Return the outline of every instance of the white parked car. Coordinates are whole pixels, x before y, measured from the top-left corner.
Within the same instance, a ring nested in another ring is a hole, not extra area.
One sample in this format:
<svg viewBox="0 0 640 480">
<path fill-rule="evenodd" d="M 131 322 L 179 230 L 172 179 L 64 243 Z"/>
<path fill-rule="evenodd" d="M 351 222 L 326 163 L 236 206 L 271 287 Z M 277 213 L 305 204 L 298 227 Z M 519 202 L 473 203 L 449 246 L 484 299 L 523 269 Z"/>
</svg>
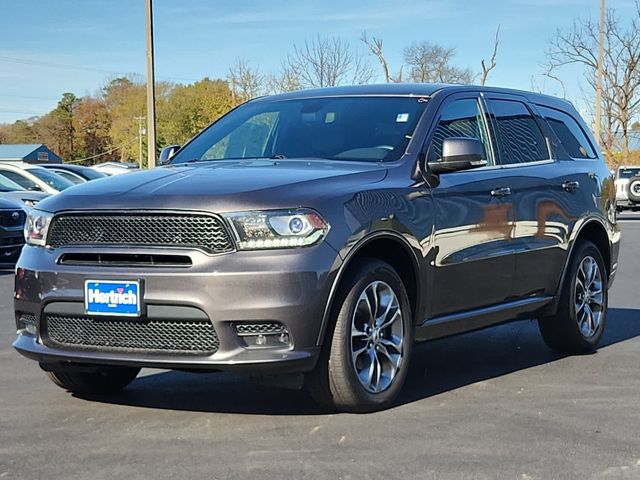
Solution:
<svg viewBox="0 0 640 480">
<path fill-rule="evenodd" d="M 13 162 L 11 163 L 0 163 L 0 174 L 16 183 L 26 190 L 37 191 L 53 194 L 75 185 L 73 183 L 46 169 L 35 165 L 19 162 Z"/>
<path fill-rule="evenodd" d="M 100 172 L 104 173 L 108 175 L 116 175 L 138 171 L 139 169 L 138 165 L 130 163 L 122 162 L 107 162 L 99 164 L 90 167 Z"/>
<path fill-rule="evenodd" d="M 619 212 L 625 209 L 631 209 L 633 210 L 640 209 L 640 166 L 620 166 L 617 171 L 615 180 L 616 188 L 616 207 Z"/>
</svg>

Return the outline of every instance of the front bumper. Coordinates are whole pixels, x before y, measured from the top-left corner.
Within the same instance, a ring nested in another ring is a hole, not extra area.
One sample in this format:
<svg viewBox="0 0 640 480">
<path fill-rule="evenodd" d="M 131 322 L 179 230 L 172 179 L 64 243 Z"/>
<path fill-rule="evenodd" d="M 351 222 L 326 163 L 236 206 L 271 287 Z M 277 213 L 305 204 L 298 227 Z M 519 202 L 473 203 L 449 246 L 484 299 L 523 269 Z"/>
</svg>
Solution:
<svg viewBox="0 0 640 480">
<path fill-rule="evenodd" d="M 31 314 L 36 318 L 37 334 L 19 333 L 13 345 L 24 356 L 42 363 L 62 362 L 149 367 L 238 371 L 251 374 L 304 372 L 314 368 L 320 347 L 317 342 L 331 285 L 341 261 L 337 253 L 324 242 L 311 248 L 270 251 L 241 252 L 212 256 L 196 251 L 179 252 L 192 258 L 192 267 L 138 267 L 134 270 L 120 267 L 62 265 L 57 262 L 63 253 L 80 252 L 82 248 L 50 250 L 26 245 L 17 266 L 15 300 L 16 315 Z M 61 314 L 77 315 L 84 302 L 84 281 L 89 280 L 140 280 L 143 285 L 142 300 L 148 311 L 153 305 L 156 309 L 181 307 L 202 312 L 215 328 L 220 345 L 214 354 L 198 354 L 179 352 L 165 352 L 52 344 L 48 339 L 46 329 L 42 329 L 45 309 L 54 306 Z M 280 322 L 287 328 L 290 345 L 269 347 L 249 347 L 237 333 L 235 326 L 244 322 Z M 148 253 L 149 249 L 127 249 L 128 253 Z M 100 249 L 105 252 L 122 252 L 122 249 Z M 175 255 L 175 249 L 166 251 Z M 160 255 L 163 250 L 153 250 Z"/>
<path fill-rule="evenodd" d="M 619 207 L 640 207 L 640 203 L 637 203 L 632 201 L 627 198 L 618 198 L 620 199 L 616 199 L 616 206 Z"/>
<path fill-rule="evenodd" d="M 11 267 L 16 264 L 21 252 L 21 250 L 24 244 L 24 238 L 21 231 L 17 234 L 14 233 L 10 235 L 4 234 L 0 235 L 0 266 L 7 266 Z"/>
</svg>

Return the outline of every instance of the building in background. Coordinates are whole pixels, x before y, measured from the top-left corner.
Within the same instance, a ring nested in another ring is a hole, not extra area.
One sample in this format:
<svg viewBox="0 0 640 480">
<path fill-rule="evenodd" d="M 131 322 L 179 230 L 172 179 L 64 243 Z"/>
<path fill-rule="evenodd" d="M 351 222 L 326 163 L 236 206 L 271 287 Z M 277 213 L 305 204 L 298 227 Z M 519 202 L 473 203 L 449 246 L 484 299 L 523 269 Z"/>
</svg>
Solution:
<svg viewBox="0 0 640 480">
<path fill-rule="evenodd" d="M 42 144 L 0 144 L 0 162 L 5 162 L 9 161 L 14 162 L 24 162 L 33 164 L 42 163 L 62 163 L 63 161 L 61 157 L 60 157 L 46 146 Z"/>
</svg>

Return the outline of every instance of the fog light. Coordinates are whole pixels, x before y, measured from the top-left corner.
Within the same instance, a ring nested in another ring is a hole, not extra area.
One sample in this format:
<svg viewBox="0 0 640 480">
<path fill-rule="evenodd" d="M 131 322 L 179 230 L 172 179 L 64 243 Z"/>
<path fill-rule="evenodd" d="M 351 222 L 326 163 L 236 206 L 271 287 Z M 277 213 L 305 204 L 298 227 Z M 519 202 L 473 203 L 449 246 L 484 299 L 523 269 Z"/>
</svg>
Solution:
<svg viewBox="0 0 640 480">
<path fill-rule="evenodd" d="M 28 313 L 16 313 L 16 325 L 18 334 L 25 334 L 33 336 L 37 335 L 37 327 L 35 315 Z"/>
<path fill-rule="evenodd" d="M 247 348 L 256 347 L 281 347 L 291 345 L 289 333 L 281 322 L 264 322 L 262 323 L 237 323 L 234 325 L 237 334 L 244 343 Z"/>
</svg>

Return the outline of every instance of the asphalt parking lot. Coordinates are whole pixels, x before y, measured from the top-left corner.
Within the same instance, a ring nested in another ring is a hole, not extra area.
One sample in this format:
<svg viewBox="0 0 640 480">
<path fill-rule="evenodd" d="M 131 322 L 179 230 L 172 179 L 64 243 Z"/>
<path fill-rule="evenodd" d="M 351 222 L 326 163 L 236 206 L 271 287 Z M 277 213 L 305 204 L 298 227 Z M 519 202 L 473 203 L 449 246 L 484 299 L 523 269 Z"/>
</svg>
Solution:
<svg viewBox="0 0 640 480">
<path fill-rule="evenodd" d="M 640 215 L 624 215 L 619 275 L 610 295 L 610 312 L 603 346 L 596 354 L 565 358 L 551 353 L 541 341 L 535 322 L 521 322 L 422 345 L 416 353 L 407 384 L 396 408 L 369 415 L 326 414 L 319 410 L 304 391 L 291 391 L 253 384 L 245 379 L 224 374 L 195 374 L 148 370 L 122 393 L 107 397 L 84 399 L 73 397 L 47 380 L 36 364 L 21 357 L 11 347 L 14 332 L 11 273 L 0 276 L 0 479 L 139 479 L 144 478 L 261 479 L 460 478 L 489 479 L 640 478 Z"/>
</svg>

